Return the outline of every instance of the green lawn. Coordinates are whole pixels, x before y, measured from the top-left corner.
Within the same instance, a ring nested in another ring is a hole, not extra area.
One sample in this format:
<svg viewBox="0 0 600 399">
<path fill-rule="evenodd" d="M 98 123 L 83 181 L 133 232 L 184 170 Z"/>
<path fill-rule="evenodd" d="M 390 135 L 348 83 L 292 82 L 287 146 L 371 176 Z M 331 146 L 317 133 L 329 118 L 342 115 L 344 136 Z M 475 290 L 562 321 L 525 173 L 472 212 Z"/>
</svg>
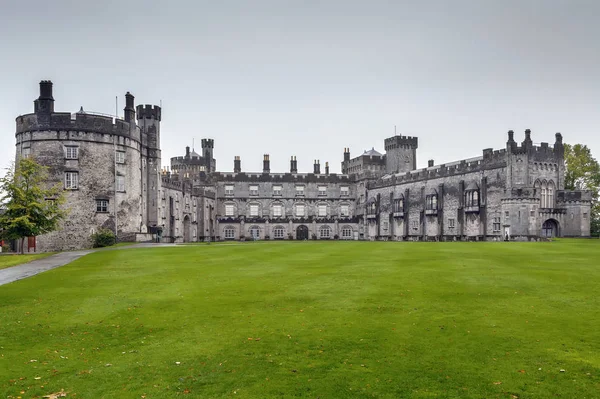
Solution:
<svg viewBox="0 0 600 399">
<path fill-rule="evenodd" d="M 34 260 L 43 258 L 51 255 L 54 253 L 38 253 L 36 254 L 26 254 L 22 255 L 14 254 L 4 254 L 0 255 L 0 269 L 2 269 L 29 262 Z"/>
<path fill-rule="evenodd" d="M 181 396 L 203 398 L 534 398 L 600 398 L 600 244 L 597 240 L 565 241 L 543 243 L 474 243 L 262 242 L 233 245 L 206 245 L 106 251 L 86 256 L 69 265 L 0 288 L 0 397 L 36 398 L 64 389 L 71 398 L 171 398 Z"/>
</svg>

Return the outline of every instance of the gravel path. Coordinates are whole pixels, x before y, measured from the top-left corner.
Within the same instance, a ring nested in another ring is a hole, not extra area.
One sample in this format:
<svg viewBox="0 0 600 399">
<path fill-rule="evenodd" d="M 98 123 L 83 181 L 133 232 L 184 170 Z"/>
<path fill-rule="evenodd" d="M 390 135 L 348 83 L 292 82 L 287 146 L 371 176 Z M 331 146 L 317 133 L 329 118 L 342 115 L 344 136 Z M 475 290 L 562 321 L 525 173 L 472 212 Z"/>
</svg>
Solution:
<svg viewBox="0 0 600 399">
<path fill-rule="evenodd" d="M 65 252 L 60 253 L 41 259 L 36 260 L 23 264 L 0 270 L 0 286 L 6 284 L 32 276 L 67 264 L 78 259 L 83 256 L 97 251 L 116 250 L 135 248 L 171 247 L 176 244 L 133 244 L 135 245 L 112 248 L 88 250 Z"/>
</svg>

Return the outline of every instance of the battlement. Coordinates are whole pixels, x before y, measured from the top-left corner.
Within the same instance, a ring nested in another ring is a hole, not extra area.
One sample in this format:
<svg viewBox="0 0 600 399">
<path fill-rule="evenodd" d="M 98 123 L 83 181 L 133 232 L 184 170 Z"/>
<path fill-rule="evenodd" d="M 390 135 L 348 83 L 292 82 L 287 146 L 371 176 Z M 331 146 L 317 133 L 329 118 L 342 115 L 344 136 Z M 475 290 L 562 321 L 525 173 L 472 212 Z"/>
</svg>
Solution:
<svg viewBox="0 0 600 399">
<path fill-rule="evenodd" d="M 486 170 L 504 167 L 506 164 L 506 150 L 493 151 L 489 150 L 484 150 L 484 156 L 480 157 L 476 157 L 464 160 L 419 169 L 405 173 L 389 174 L 368 183 L 368 188 L 370 189 L 387 187 L 407 183 L 446 177 L 456 175 L 478 172 Z"/>
<path fill-rule="evenodd" d="M 202 139 L 201 142 L 201 147 L 204 148 L 214 148 L 214 139 Z"/>
<path fill-rule="evenodd" d="M 561 203 L 576 202 L 592 202 L 592 192 L 587 190 L 566 190 L 562 191 L 557 191 L 557 202 Z"/>
<path fill-rule="evenodd" d="M 145 104 L 147 105 L 138 105 L 136 108 L 137 119 L 155 119 L 161 122 L 161 113 L 162 111 L 160 106 Z"/>
<path fill-rule="evenodd" d="M 131 124 L 122 119 L 109 116 L 90 113 L 79 112 L 75 114 L 67 113 L 50 113 L 49 118 L 45 117 L 39 118 L 37 113 L 32 114 L 22 115 L 16 118 L 16 134 L 35 131 L 78 131 L 93 132 L 105 134 L 113 134 L 125 136 L 130 136 Z"/>
<path fill-rule="evenodd" d="M 418 137 L 406 136 L 399 135 L 384 139 L 384 147 L 386 151 L 393 149 L 401 148 L 406 149 L 418 149 Z"/>
<path fill-rule="evenodd" d="M 228 173 L 220 173 L 212 173 L 211 178 L 215 181 L 236 182 L 240 181 L 253 182 L 298 182 L 307 183 L 311 182 L 324 183 L 333 183 L 350 182 L 351 180 L 349 176 L 344 174 L 328 174 L 330 175 L 309 173 L 304 174 L 280 173 L 260 173 L 256 172 Z"/>
</svg>

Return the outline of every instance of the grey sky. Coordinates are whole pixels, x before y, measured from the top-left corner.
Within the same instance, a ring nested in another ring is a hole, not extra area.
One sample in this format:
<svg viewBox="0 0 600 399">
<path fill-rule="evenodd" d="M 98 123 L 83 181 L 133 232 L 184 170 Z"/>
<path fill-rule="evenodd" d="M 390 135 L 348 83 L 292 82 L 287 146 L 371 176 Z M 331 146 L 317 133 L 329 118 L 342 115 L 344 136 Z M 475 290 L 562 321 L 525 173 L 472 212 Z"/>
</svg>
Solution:
<svg viewBox="0 0 600 399">
<path fill-rule="evenodd" d="M 83 105 L 85 110 L 114 114 L 117 94 L 121 116 L 125 91 L 132 91 L 138 103 L 163 104 L 162 145 L 164 166 L 195 139 L 198 151 L 201 138 L 214 138 L 218 170 L 232 171 L 234 154 L 242 156 L 242 170 L 261 171 L 263 154 L 270 153 L 272 171 L 289 171 L 289 155 L 296 155 L 300 172 L 311 172 L 313 159 L 330 162 L 332 172 L 339 172 L 343 147 L 350 147 L 352 157 L 373 146 L 383 152 L 383 139 L 396 132 L 419 137 L 418 167 L 425 166 L 430 157 L 441 163 L 480 155 L 484 147 L 504 148 L 507 130 L 514 129 L 519 142 L 526 128 L 531 128 L 533 142 L 554 141 L 554 132 L 562 132 L 566 142 L 587 144 L 598 158 L 600 149 L 600 1 L 568 0 L 374 1 L 339 0 L 305 1 L 264 0 L 244 1 L 40 1 L 0 0 L 0 130 L 2 137 L 0 160 L 5 167 L 14 156 L 15 116 L 32 112 L 40 79 L 53 80 L 56 110 L 75 112 Z"/>
</svg>

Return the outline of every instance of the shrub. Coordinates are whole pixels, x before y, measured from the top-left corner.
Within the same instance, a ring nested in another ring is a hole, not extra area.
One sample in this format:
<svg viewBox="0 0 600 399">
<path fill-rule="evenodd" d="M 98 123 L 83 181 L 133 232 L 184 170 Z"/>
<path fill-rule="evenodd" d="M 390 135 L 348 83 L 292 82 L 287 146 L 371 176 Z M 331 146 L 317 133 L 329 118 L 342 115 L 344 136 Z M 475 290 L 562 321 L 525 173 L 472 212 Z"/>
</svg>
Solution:
<svg viewBox="0 0 600 399">
<path fill-rule="evenodd" d="M 116 238 L 113 231 L 106 229 L 101 229 L 92 235 L 93 246 L 94 248 L 105 247 L 113 245 L 116 243 Z"/>
<path fill-rule="evenodd" d="M 335 240 L 338 240 L 339 239 L 339 235 L 335 234 L 334 237 Z"/>
<path fill-rule="evenodd" d="M 312 234 L 312 240 L 316 240 L 317 239 L 317 235 L 316 234 Z"/>
<path fill-rule="evenodd" d="M 293 240 L 293 234 L 292 233 L 288 233 L 288 240 Z"/>
</svg>

